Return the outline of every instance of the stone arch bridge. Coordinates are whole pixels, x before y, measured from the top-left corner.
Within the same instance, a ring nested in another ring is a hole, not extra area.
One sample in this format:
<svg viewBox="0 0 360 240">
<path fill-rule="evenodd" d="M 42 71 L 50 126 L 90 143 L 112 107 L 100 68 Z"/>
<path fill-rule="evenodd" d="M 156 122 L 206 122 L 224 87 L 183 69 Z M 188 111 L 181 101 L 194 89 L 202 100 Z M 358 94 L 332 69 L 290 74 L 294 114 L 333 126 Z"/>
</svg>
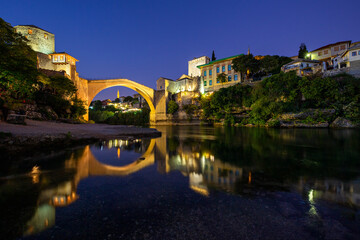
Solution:
<svg viewBox="0 0 360 240">
<path fill-rule="evenodd" d="M 75 81 L 78 89 L 78 95 L 81 99 L 87 103 L 87 106 L 89 106 L 96 95 L 103 90 L 111 87 L 120 86 L 126 87 L 131 89 L 139 93 L 147 102 L 150 108 L 150 124 L 154 125 L 160 121 L 166 120 L 166 103 L 168 96 L 167 91 L 158 91 L 146 86 L 131 80 L 127 79 L 115 79 L 93 80 L 88 80 L 80 78 L 79 77 L 79 81 Z M 88 121 L 88 113 L 83 117 Z"/>
</svg>

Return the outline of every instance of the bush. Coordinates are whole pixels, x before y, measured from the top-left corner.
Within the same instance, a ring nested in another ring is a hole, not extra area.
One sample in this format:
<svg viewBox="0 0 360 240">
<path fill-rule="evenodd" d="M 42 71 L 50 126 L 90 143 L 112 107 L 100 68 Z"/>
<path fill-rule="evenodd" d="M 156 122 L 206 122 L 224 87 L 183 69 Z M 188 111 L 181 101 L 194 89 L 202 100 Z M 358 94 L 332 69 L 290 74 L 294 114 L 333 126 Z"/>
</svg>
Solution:
<svg viewBox="0 0 360 240">
<path fill-rule="evenodd" d="M 168 108 L 167 111 L 169 114 L 173 114 L 177 112 L 179 108 L 179 106 L 175 101 L 171 100 L 170 100 L 168 104 Z"/>
</svg>

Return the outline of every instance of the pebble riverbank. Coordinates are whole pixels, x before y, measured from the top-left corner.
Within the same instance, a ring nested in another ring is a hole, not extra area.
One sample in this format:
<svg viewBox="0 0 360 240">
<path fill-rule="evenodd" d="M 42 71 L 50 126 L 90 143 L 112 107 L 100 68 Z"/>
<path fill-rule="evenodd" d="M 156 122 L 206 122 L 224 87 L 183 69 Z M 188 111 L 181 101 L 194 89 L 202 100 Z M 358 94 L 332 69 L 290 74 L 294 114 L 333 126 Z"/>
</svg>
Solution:
<svg viewBox="0 0 360 240">
<path fill-rule="evenodd" d="M 0 132 L 2 136 L 0 138 L 0 148 L 13 149 L 32 146 L 40 146 L 67 143 L 71 142 L 72 145 L 77 142 L 82 143 L 87 143 L 93 141 L 112 139 L 116 138 L 121 139 L 152 137 L 160 137 L 162 133 L 153 128 L 146 128 L 134 126 L 115 125 L 97 124 L 72 124 L 44 121 L 26 120 L 26 125 L 18 125 L 0 122 Z"/>
</svg>

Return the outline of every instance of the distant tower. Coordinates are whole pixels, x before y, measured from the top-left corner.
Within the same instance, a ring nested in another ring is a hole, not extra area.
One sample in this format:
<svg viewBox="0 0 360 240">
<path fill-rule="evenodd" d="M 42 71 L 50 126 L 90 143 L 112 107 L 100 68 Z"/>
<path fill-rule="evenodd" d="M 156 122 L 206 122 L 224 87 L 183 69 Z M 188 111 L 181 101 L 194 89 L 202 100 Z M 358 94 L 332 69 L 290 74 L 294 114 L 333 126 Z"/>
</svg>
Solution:
<svg viewBox="0 0 360 240">
<path fill-rule="evenodd" d="M 250 47 L 248 47 L 248 50 L 247 55 L 250 55 Z"/>
<path fill-rule="evenodd" d="M 119 99 L 120 98 L 119 89 L 117 92 L 117 98 Z"/>
</svg>

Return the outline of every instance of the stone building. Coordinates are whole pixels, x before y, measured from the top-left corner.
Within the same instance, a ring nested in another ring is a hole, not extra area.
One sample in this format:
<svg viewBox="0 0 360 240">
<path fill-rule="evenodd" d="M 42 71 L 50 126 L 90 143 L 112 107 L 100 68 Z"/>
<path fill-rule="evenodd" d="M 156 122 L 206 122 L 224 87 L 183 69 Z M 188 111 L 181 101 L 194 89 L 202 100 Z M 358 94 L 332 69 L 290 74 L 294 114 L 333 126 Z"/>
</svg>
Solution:
<svg viewBox="0 0 360 240">
<path fill-rule="evenodd" d="M 24 36 L 29 40 L 28 44 L 34 51 L 39 52 L 45 54 L 50 54 L 55 52 L 55 35 L 45 30 L 33 25 L 18 25 L 14 27 L 14 28 L 17 33 L 19 33 Z"/>
<path fill-rule="evenodd" d="M 78 60 L 65 52 L 55 52 L 55 35 L 45 30 L 33 25 L 19 25 L 14 27 L 15 31 L 26 37 L 29 41 L 28 44 L 33 50 L 37 52 L 37 66 L 39 70 L 43 73 L 48 76 L 55 76 L 57 75 L 64 76 L 72 80 L 78 89 L 78 97 L 84 99 L 88 96 L 82 96 L 81 93 L 87 93 L 87 84 L 84 84 L 87 80 L 80 78 L 76 70 L 76 63 Z"/>
<path fill-rule="evenodd" d="M 236 84 L 241 82 L 241 77 L 240 73 L 234 71 L 232 67 L 232 60 L 240 56 L 241 55 L 237 55 L 217 60 L 209 62 L 209 63 L 197 66 L 201 70 L 200 91 L 202 93 L 206 93 L 216 91 L 224 87 L 228 87 Z M 225 82 L 221 82 L 217 80 L 217 76 L 222 73 L 226 74 L 227 78 Z"/>
<path fill-rule="evenodd" d="M 198 77 L 201 76 L 201 71 L 197 66 L 209 63 L 210 62 L 210 58 L 206 56 L 202 56 L 202 57 L 195 58 L 192 60 L 188 61 L 188 76 L 194 77 Z"/>
</svg>

